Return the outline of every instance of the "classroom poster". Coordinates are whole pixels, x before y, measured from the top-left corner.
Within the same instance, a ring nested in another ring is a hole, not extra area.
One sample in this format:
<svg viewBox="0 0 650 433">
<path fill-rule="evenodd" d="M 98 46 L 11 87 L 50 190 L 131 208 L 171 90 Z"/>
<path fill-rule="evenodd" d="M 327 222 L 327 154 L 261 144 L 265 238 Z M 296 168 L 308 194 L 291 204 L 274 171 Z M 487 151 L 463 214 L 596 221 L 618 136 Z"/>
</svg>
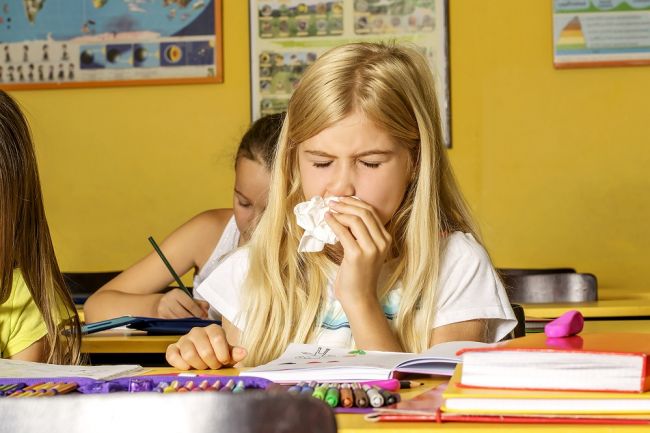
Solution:
<svg viewBox="0 0 650 433">
<path fill-rule="evenodd" d="M 392 40 L 414 44 L 420 47 L 430 62 L 436 83 L 441 111 L 446 144 L 450 146 L 448 62 L 447 0 L 250 0 L 251 66 L 252 71 L 251 90 L 253 118 L 285 110 L 291 94 L 305 70 L 323 53 L 332 47 L 350 42 Z"/>
<path fill-rule="evenodd" d="M 221 81 L 221 0 L 0 0 L 0 87 L 8 89 L 180 82 Z"/>
<path fill-rule="evenodd" d="M 650 0 L 554 0 L 553 29 L 554 53 L 554 65 L 559 68 L 578 67 L 634 65 L 650 64 Z"/>
</svg>

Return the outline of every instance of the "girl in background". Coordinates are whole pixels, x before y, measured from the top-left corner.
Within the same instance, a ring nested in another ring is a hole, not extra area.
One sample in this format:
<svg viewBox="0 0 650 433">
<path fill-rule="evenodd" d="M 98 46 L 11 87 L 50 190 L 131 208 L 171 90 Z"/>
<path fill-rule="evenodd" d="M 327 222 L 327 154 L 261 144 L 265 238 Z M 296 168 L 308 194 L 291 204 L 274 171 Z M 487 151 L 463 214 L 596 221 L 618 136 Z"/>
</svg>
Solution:
<svg viewBox="0 0 650 433">
<path fill-rule="evenodd" d="M 417 50 L 403 46 L 363 43 L 336 47 L 321 57 L 306 71 L 289 102 L 273 170 L 268 207 L 249 244 L 226 258 L 197 290 L 223 315 L 223 326 L 198 327 L 167 348 L 167 362 L 178 368 L 216 368 L 241 362 L 252 367 L 277 358 L 291 342 L 305 342 L 328 346 L 372 350 L 420 352 L 435 344 L 457 340 L 498 341 L 512 330 L 517 323 L 502 285 L 477 234 L 476 227 L 454 177 L 444 148 L 433 78 L 428 63 Z M 340 242 L 317 253 L 299 253 L 298 248 L 303 231 L 297 224 L 292 210 L 299 203 L 317 196 L 339 196 L 340 201 L 331 204 L 325 220 Z"/>
<path fill-rule="evenodd" d="M 161 245 L 162 250 L 177 274 L 183 275 L 191 269 L 195 270 L 194 287 L 198 286 L 212 271 L 222 257 L 244 243 L 248 238 L 260 216 L 266 207 L 271 166 L 284 115 L 272 114 L 257 120 L 244 135 L 237 151 L 235 162 L 235 185 L 232 209 L 215 209 L 206 211 L 194 217 L 170 234 Z M 99 289 L 96 293 L 89 297 L 84 306 L 85 322 L 93 322 L 126 315 L 167 318 L 208 317 L 208 303 L 200 298 L 192 299 L 179 288 L 163 292 L 174 280 L 158 255 L 152 252 Z M 210 316 L 215 317 L 218 313 L 212 312 Z"/>
<path fill-rule="evenodd" d="M 67 290 L 56 260 L 44 209 L 35 153 L 28 125 L 16 102 L 4 91 L 0 90 L 0 357 L 7 358 L 61 364 L 77 364 L 80 359 L 80 338 L 79 319 L 73 303 Z"/>
</svg>

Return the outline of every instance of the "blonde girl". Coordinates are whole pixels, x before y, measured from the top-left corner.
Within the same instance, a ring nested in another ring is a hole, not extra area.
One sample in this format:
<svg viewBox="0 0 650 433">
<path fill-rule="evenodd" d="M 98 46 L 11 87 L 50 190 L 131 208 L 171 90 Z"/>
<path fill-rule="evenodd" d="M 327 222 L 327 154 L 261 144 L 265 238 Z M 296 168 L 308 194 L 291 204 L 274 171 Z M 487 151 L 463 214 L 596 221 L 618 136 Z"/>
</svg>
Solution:
<svg viewBox="0 0 650 433">
<path fill-rule="evenodd" d="M 248 247 L 231 254 L 197 290 L 224 315 L 223 327 L 196 328 L 167 349 L 167 361 L 179 368 L 216 368 L 241 362 L 246 365 L 258 365 L 278 357 L 291 342 L 309 342 L 323 345 L 374 350 L 419 352 L 437 343 L 454 340 L 496 341 L 508 334 L 517 323 L 504 290 L 479 239 L 474 222 L 457 185 L 444 148 L 433 80 L 426 59 L 416 50 L 405 46 L 362 43 L 340 46 L 329 51 L 308 69 L 291 99 L 280 138 L 271 181 L 269 205 Z M 299 253 L 297 249 L 303 232 L 296 224 L 293 206 L 315 196 L 339 196 L 342 200 L 331 205 L 326 220 L 340 242 L 320 253 Z"/>
<path fill-rule="evenodd" d="M 62 364 L 78 363 L 80 358 L 80 344 L 79 319 L 58 267 L 45 215 L 35 153 L 28 124 L 16 102 L 6 93 L 0 90 L 0 357 L 5 358 Z M 66 337 L 62 334 L 67 329 Z"/>
</svg>

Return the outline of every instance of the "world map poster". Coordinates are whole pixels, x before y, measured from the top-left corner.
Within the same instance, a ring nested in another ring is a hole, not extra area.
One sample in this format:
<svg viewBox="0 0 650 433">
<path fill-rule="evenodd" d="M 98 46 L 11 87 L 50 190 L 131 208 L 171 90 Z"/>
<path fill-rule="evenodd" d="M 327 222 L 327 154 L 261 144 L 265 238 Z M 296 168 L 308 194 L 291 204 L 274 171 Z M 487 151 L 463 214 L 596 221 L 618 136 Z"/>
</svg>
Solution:
<svg viewBox="0 0 650 433">
<path fill-rule="evenodd" d="M 0 87 L 8 89 L 95 86 L 197 82 L 222 82 L 221 0 L 0 0 Z"/>
</svg>

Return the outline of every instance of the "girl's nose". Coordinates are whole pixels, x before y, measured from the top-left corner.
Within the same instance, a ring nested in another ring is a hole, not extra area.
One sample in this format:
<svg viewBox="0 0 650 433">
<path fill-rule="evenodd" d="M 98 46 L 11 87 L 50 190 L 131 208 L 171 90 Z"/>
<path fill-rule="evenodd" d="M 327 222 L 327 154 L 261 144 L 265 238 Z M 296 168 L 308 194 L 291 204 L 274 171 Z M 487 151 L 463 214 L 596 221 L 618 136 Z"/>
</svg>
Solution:
<svg viewBox="0 0 650 433">
<path fill-rule="evenodd" d="M 351 196 L 355 195 L 354 178 L 353 170 L 349 167 L 341 167 L 333 176 L 328 184 L 327 195 L 338 196 Z"/>
</svg>

